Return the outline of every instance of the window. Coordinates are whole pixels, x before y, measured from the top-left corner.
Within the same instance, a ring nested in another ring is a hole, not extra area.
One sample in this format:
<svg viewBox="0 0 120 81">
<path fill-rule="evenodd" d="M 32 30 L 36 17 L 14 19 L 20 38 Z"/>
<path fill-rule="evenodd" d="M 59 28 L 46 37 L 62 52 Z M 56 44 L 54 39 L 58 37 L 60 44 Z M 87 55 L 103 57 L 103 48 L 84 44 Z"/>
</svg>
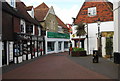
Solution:
<svg viewBox="0 0 120 81">
<path fill-rule="evenodd" d="M 48 52 L 53 51 L 54 51 L 54 46 L 55 42 L 49 42 L 47 43 L 48 51 L 47 49 Z"/>
<path fill-rule="evenodd" d="M 25 33 L 25 21 L 21 19 L 21 23 L 20 28 L 21 33 Z"/>
<path fill-rule="evenodd" d="M 23 34 L 24 32 L 24 27 L 22 23 L 21 25 L 21 29 L 20 29 Z"/>
<path fill-rule="evenodd" d="M 68 49 L 69 47 L 68 46 L 68 42 L 64 42 L 64 49 Z"/>
<path fill-rule="evenodd" d="M 88 16 L 96 16 L 97 15 L 96 8 L 97 7 L 90 7 L 92 8 L 88 8 Z"/>
<path fill-rule="evenodd" d="M 27 25 L 26 29 L 26 33 L 33 33 L 33 25 L 29 25 L 31 26 Z"/>
<path fill-rule="evenodd" d="M 60 51 L 61 50 L 62 42 L 58 42 L 58 50 Z"/>
<path fill-rule="evenodd" d="M 15 0 L 7 0 L 5 1 L 9 3 L 8 4 L 12 7 L 15 8 L 16 4 L 15 6 L 16 2 Z"/>
</svg>

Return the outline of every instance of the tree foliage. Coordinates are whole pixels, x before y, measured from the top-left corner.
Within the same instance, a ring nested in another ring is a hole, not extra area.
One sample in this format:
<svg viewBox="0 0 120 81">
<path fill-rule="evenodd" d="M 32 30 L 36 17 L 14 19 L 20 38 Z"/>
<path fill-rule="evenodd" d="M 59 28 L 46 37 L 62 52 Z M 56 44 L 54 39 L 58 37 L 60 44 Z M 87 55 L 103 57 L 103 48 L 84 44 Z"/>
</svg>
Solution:
<svg viewBox="0 0 120 81">
<path fill-rule="evenodd" d="M 76 33 L 77 36 L 84 36 L 86 33 L 84 27 L 86 26 L 82 23 L 79 23 L 76 28 L 77 32 Z"/>
</svg>

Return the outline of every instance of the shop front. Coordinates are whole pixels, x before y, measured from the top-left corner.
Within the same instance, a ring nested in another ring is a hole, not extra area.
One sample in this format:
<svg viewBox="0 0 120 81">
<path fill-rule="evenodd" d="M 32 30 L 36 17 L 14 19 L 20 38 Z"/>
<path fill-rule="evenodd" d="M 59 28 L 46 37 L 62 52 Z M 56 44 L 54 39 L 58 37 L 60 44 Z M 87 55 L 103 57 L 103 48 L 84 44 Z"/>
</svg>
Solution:
<svg viewBox="0 0 120 81">
<path fill-rule="evenodd" d="M 47 32 L 46 43 L 46 54 L 55 53 L 63 52 L 68 51 L 69 51 L 69 45 L 70 35 L 69 34 L 61 33 L 51 32 Z"/>
</svg>

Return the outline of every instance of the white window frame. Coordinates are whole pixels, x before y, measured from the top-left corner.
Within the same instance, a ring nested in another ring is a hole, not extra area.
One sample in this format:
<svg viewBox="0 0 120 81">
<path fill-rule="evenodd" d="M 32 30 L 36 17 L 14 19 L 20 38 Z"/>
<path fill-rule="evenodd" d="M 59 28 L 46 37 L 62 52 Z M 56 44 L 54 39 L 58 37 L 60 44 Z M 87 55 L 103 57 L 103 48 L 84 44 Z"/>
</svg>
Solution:
<svg viewBox="0 0 120 81">
<path fill-rule="evenodd" d="M 38 25 L 39 36 L 41 36 L 41 29 Z"/>
<path fill-rule="evenodd" d="M 22 18 L 20 21 L 20 32 L 22 33 L 26 33 L 26 25 L 24 20 Z M 24 32 L 21 32 L 21 26 L 22 24 L 24 28 Z"/>
<path fill-rule="evenodd" d="M 91 7 L 89 8 L 88 9 L 88 15 L 89 17 L 94 16 L 98 15 L 97 14 L 97 8 L 95 7 Z"/>
</svg>

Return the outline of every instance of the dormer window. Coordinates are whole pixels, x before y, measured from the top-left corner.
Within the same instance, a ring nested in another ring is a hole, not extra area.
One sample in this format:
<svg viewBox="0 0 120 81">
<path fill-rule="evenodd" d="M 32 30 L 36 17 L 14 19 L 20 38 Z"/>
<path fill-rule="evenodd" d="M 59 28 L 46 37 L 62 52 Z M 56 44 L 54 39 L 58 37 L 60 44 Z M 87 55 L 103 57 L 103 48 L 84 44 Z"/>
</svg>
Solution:
<svg viewBox="0 0 120 81">
<path fill-rule="evenodd" d="M 89 17 L 94 16 L 98 15 L 97 14 L 96 7 L 90 7 L 92 8 L 88 8 L 88 15 Z"/>
<path fill-rule="evenodd" d="M 11 7 L 16 8 L 16 0 L 6 0 L 7 3 L 8 1 L 8 3 Z"/>
</svg>

